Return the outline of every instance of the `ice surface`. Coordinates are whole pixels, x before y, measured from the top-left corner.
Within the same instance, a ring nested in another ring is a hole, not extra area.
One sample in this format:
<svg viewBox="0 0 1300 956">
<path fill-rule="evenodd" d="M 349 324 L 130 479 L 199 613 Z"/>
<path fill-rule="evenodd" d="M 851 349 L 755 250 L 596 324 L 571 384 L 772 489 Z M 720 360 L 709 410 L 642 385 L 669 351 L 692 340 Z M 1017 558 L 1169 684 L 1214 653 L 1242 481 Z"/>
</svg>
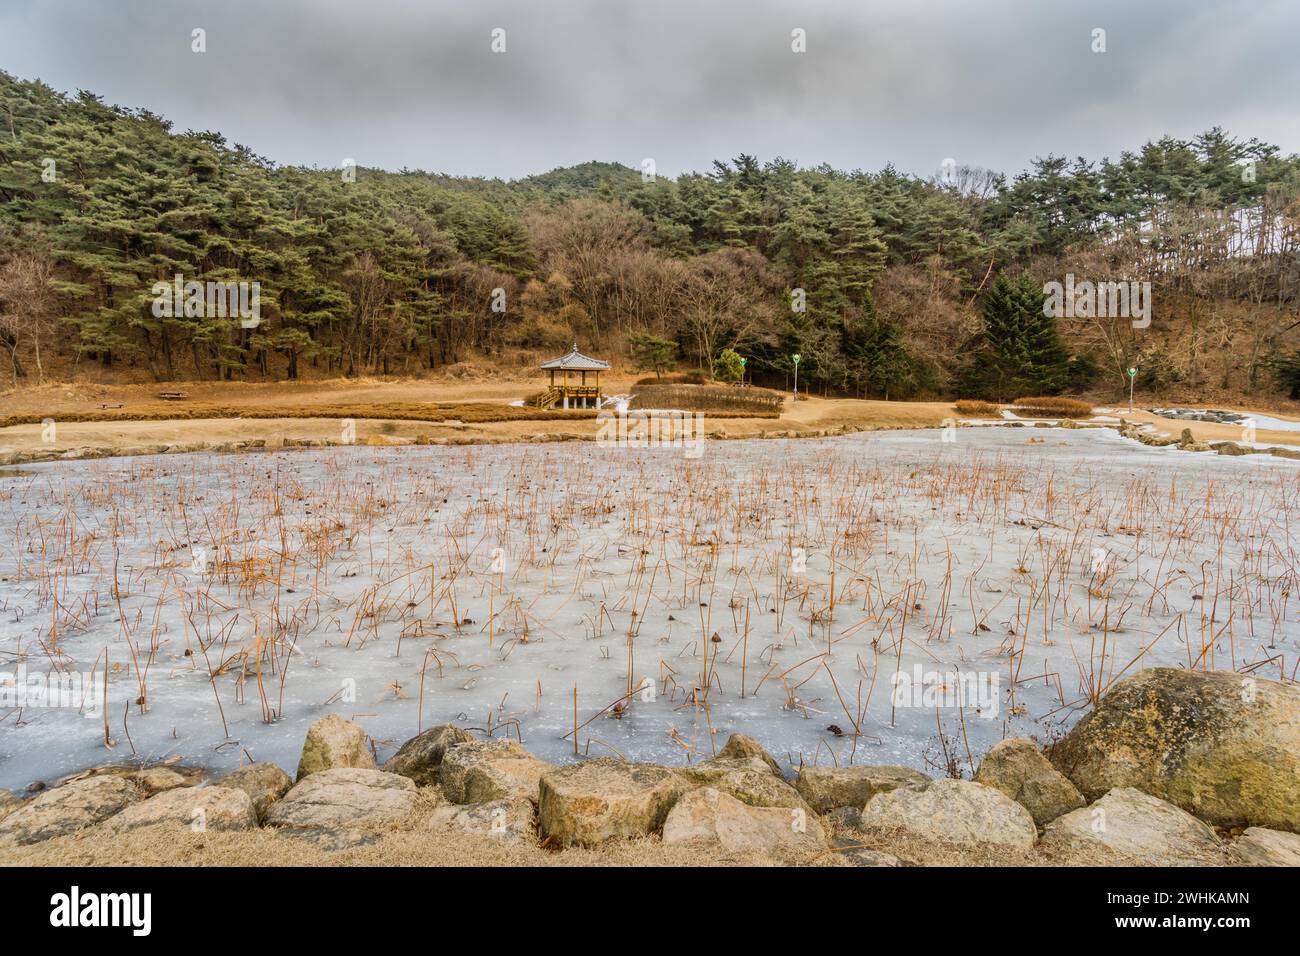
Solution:
<svg viewBox="0 0 1300 956">
<path fill-rule="evenodd" d="M 1257 429 L 1266 430 L 1291 431 L 1300 431 L 1300 422 L 1272 417 L 1256 413 L 1239 413 L 1245 416 L 1247 421 L 1252 422 Z"/>
<path fill-rule="evenodd" d="M 221 771 L 251 757 L 294 769 L 308 723 L 331 711 L 360 722 L 377 742 L 381 760 L 419 728 L 444 722 L 515 735 L 546 760 L 573 760 L 573 695 L 577 687 L 580 752 L 678 764 L 710 754 L 733 730 L 748 733 L 790 762 L 901 763 L 937 774 L 950 761 L 964 771 L 1003 735 L 1054 736 L 1087 711 L 1087 690 L 1144 665 L 1248 667 L 1269 678 L 1296 661 L 1295 541 L 1298 462 L 1275 458 L 1202 456 L 1142 446 L 1107 430 L 975 428 L 884 432 L 815 440 L 711 441 L 697 460 L 674 448 L 605 447 L 589 442 L 483 446 L 350 447 L 237 455 L 211 453 L 40 464 L 0 479 L 0 672 L 61 670 L 97 687 L 108 655 L 108 708 L 0 706 L 0 787 L 18 789 L 99 763 L 174 758 Z M 892 701 L 891 675 L 918 669 L 980 680 L 959 708 L 951 694 Z M 617 718 L 599 714 L 649 678 L 655 694 L 634 693 Z"/>
</svg>

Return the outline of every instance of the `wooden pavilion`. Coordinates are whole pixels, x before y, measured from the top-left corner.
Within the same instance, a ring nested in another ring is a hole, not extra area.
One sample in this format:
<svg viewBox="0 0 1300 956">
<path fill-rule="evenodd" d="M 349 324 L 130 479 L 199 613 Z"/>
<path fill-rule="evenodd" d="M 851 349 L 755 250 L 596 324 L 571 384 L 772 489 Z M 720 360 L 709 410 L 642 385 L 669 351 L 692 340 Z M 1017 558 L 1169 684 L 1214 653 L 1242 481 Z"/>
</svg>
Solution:
<svg viewBox="0 0 1300 956">
<path fill-rule="evenodd" d="M 540 369 L 548 371 L 550 379 L 548 391 L 542 403 L 543 407 L 582 408 L 597 407 L 600 397 L 600 373 L 609 369 L 609 362 L 582 354 L 575 343 L 570 352 L 559 358 L 542 363 Z M 561 373 L 558 384 L 556 372 Z M 588 380 L 589 373 L 592 377 L 590 384 Z"/>
</svg>

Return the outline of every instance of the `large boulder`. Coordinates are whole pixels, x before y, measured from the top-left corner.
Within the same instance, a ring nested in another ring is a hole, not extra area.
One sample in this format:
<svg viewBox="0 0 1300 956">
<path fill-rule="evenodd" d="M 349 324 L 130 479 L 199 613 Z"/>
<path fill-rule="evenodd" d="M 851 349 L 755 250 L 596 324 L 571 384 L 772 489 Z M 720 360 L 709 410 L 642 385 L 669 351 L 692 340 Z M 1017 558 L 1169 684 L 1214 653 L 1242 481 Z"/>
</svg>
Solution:
<svg viewBox="0 0 1300 956">
<path fill-rule="evenodd" d="M 534 844 L 536 837 L 535 817 L 536 809 L 531 800 L 517 798 L 476 804 L 443 806 L 435 809 L 427 820 L 427 827 L 489 838 L 504 845 L 520 846 Z"/>
<path fill-rule="evenodd" d="M 827 813 L 843 807 L 852 807 L 860 810 L 875 795 L 911 785 L 924 785 L 932 779 L 924 774 L 906 767 L 883 765 L 884 766 L 806 767 L 801 770 L 794 787 L 818 813 Z"/>
<path fill-rule="evenodd" d="M 177 788 L 188 788 L 196 786 L 202 779 L 201 771 L 188 768 L 184 769 L 160 766 L 140 769 L 128 777 L 134 782 L 141 798 L 146 799 Z"/>
<path fill-rule="evenodd" d="M 1251 827 L 1230 847 L 1228 855 L 1229 864 L 1238 866 L 1300 867 L 1300 835 L 1258 827 Z"/>
<path fill-rule="evenodd" d="M 816 816 L 798 808 L 752 807 L 714 788 L 706 787 L 687 793 L 674 804 L 663 823 L 663 844 L 668 845 L 686 844 L 720 848 L 729 853 L 758 853 L 767 855 L 810 854 L 826 849 L 826 835 Z"/>
<path fill-rule="evenodd" d="M 277 827 L 310 830 L 345 830 L 376 831 L 390 828 L 404 821 L 414 805 L 418 788 L 409 778 L 376 770 L 337 768 L 313 773 L 297 784 L 282 798 L 273 805 L 267 815 L 267 824 Z"/>
<path fill-rule="evenodd" d="M 69 777 L 62 782 L 66 784 L 103 775 L 119 776 L 133 783 L 140 799 L 145 799 L 174 788 L 195 786 L 201 782 L 203 774 L 199 768 L 176 767 L 159 765 L 143 768 L 130 765 L 103 765 L 82 772 Z"/>
<path fill-rule="evenodd" d="M 959 844 L 990 844 L 1025 850 L 1033 847 L 1038 831 L 1030 812 L 995 788 L 964 780 L 941 779 L 925 784 L 900 788 L 875 795 L 863 808 L 860 826 L 863 831 L 902 830 L 924 839 Z"/>
<path fill-rule="evenodd" d="M 535 802 L 538 798 L 538 781 L 552 766 L 530 754 L 520 743 L 506 739 L 481 742 L 477 741 L 458 744 L 447 750 L 441 762 L 439 776 L 444 794 L 453 803 L 484 803 L 503 799 L 526 798 Z"/>
<path fill-rule="evenodd" d="M 174 788 L 129 806 L 103 823 L 103 829 L 118 832 L 162 824 L 181 824 L 197 832 L 253 829 L 257 826 L 257 817 L 251 798 L 242 790 L 228 787 L 212 786 L 201 788 Z"/>
<path fill-rule="evenodd" d="M 329 769 L 345 768 L 358 769 L 375 769 L 375 761 L 368 747 L 365 731 L 356 723 L 345 720 L 337 715 L 331 714 L 316 720 L 309 728 L 302 750 L 296 776 L 299 782 L 311 774 Z"/>
<path fill-rule="evenodd" d="M 716 756 L 722 758 L 758 758 L 768 765 L 772 772 L 780 776 L 784 776 L 779 764 L 756 740 L 743 734 L 733 733 Z"/>
<path fill-rule="evenodd" d="M 239 789 L 246 793 L 252 802 L 258 822 L 265 820 L 271 806 L 292 788 L 293 782 L 286 772 L 274 763 L 260 762 L 241 767 L 216 781 L 215 786 Z"/>
<path fill-rule="evenodd" d="M 733 771 L 749 771 L 765 773 L 772 776 L 776 776 L 769 765 L 760 757 L 727 757 L 717 756 L 679 769 L 679 772 L 689 776 L 693 779 L 704 780 L 719 778 Z"/>
<path fill-rule="evenodd" d="M 1190 814 L 1167 802 L 1132 788 L 1116 788 L 1089 806 L 1075 810 L 1049 823 L 1040 842 L 1044 850 L 1097 851 L 1113 857 L 1118 862 L 1163 866 L 1193 866 L 1222 864 L 1223 856 L 1221 842 L 1210 827 Z"/>
<path fill-rule="evenodd" d="M 441 725 L 429 729 L 405 742 L 384 765 L 384 771 L 403 775 L 412 779 L 420 786 L 438 785 L 440 767 L 448 749 L 458 744 L 474 742 L 475 738 L 467 731 L 452 725 Z"/>
<path fill-rule="evenodd" d="M 30 844 L 65 835 L 98 823 L 119 812 L 139 799 L 137 789 L 131 781 L 119 775 L 101 775 L 80 780 L 45 792 L 0 821 L 0 845 Z"/>
<path fill-rule="evenodd" d="M 973 778 L 975 782 L 996 788 L 1028 809 L 1039 828 L 1060 816 L 1085 805 L 1083 797 L 1069 780 L 1055 769 L 1032 741 L 1024 739 L 1006 739 L 993 746 L 983 760 Z"/>
<path fill-rule="evenodd" d="M 541 778 L 539 790 L 539 825 L 543 836 L 556 845 L 593 846 L 610 839 L 645 836 L 659 829 L 673 806 L 690 785 L 673 770 L 654 765 L 626 763 L 615 758 L 603 757 L 552 769 Z"/>
<path fill-rule="evenodd" d="M 719 757 L 677 770 L 682 777 L 696 786 L 708 786 L 727 794 L 750 806 L 767 807 L 801 808 L 807 811 L 813 810 L 795 789 L 781 777 L 777 776 L 761 758 L 725 758 Z"/>
<path fill-rule="evenodd" d="M 1120 682 L 1102 698 L 1097 708 L 1047 751 L 1049 759 L 1090 801 L 1115 788 L 1132 787 L 1168 801 L 1206 821 L 1222 827 L 1260 826 L 1300 833 L 1300 687 L 1256 677 L 1220 672 L 1205 673 L 1171 668 L 1152 668 Z"/>
</svg>

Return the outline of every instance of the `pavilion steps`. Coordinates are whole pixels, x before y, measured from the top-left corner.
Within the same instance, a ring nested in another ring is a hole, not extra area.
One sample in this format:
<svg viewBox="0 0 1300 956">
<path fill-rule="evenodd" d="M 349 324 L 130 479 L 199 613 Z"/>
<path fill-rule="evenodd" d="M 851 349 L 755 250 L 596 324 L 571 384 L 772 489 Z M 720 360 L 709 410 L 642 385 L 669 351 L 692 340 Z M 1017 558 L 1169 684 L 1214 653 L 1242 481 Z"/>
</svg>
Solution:
<svg viewBox="0 0 1300 956">
<path fill-rule="evenodd" d="M 541 393 L 533 399 L 532 404 L 536 407 L 543 410 L 553 410 L 563 397 L 563 391 L 558 388 L 552 387 Z"/>
</svg>

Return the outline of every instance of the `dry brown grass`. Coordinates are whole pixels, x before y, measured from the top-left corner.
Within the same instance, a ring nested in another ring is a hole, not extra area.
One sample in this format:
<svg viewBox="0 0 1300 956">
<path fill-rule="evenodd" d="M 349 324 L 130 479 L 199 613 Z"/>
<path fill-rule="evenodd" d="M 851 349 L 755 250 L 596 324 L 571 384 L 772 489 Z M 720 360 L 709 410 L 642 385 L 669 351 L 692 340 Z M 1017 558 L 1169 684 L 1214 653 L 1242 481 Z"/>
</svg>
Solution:
<svg viewBox="0 0 1300 956">
<path fill-rule="evenodd" d="M 47 394 L 41 403 L 46 412 L 30 407 L 11 410 L 11 414 L 57 418 L 59 448 L 88 447 L 126 453 L 157 445 L 236 443 L 260 439 L 277 448 L 283 439 L 338 442 L 340 433 L 338 418 L 260 418 L 78 422 L 75 415 L 85 403 Z M 709 412 L 708 430 L 733 438 L 759 438 L 774 435 L 811 435 L 875 429 L 937 428 L 952 415 L 952 404 L 818 399 L 785 406 L 778 417 L 756 417 L 751 413 Z M 590 417 L 544 422 L 525 419 L 474 424 L 455 419 L 438 422 L 398 422 L 395 435 L 414 440 L 423 435 L 438 443 L 487 443 L 596 438 L 599 422 Z M 19 452 L 47 448 L 39 422 L 0 429 L 0 446 Z M 356 440 L 363 442 L 380 427 L 376 420 L 356 419 Z M 373 394 L 375 401 L 400 389 L 348 392 L 347 398 L 362 401 L 364 395 Z M 1300 432 L 1282 433 L 1282 443 L 1300 440 Z M 273 409 L 278 406 L 261 395 L 258 407 Z M 506 390 L 498 385 L 496 396 Z M 496 397 L 485 391 L 482 398 Z"/>
<path fill-rule="evenodd" d="M 206 403 L 157 402 L 120 409 L 65 411 L 59 414 L 58 421 L 91 422 L 111 422 L 247 418 L 252 419 L 334 418 L 371 419 L 402 421 L 486 423 L 516 421 L 576 420 L 596 417 L 596 410 L 547 410 L 490 403 L 355 403 L 261 406 L 247 406 Z M 0 417 L 0 428 L 41 422 L 44 416 L 28 413 Z"/>
<path fill-rule="evenodd" d="M 954 408 L 959 415 L 966 416 L 995 416 L 999 414 L 1001 408 L 997 404 L 980 400 L 962 399 L 954 402 Z"/>
<path fill-rule="evenodd" d="M 594 409 L 543 409 L 490 403 L 409 403 L 319 404 L 280 406 L 245 406 L 196 403 L 161 402 L 120 409 L 63 411 L 57 417 L 58 422 L 112 422 L 183 421 L 229 419 L 344 419 L 479 424 L 510 422 L 594 420 L 599 413 Z M 718 418 L 775 417 L 778 412 L 766 410 L 766 402 L 756 402 L 753 407 L 740 402 L 736 408 L 709 409 Z M 46 415 L 23 413 L 0 418 L 0 428 L 41 423 Z"/>
<path fill-rule="evenodd" d="M 716 414 L 725 413 L 743 414 L 753 417 L 777 417 L 784 403 L 784 394 L 767 389 L 693 385 L 639 385 L 630 404 L 630 408 L 661 409 L 681 409 L 691 411 L 704 411 Z"/>
<path fill-rule="evenodd" d="M 0 866 L 330 866 L 617 867 L 703 867 L 783 865 L 781 861 L 759 854 L 729 854 L 716 848 L 664 846 L 657 837 L 605 844 L 593 849 L 545 850 L 535 846 L 505 846 L 489 837 L 431 828 L 382 834 L 373 844 L 337 851 L 326 850 L 310 842 L 271 830 L 194 833 L 186 826 L 166 825 L 137 830 L 124 834 L 94 828 L 31 846 L 0 849 Z M 1018 851 L 986 845 L 960 846 L 921 840 L 903 833 L 858 834 L 842 833 L 856 844 L 891 853 L 910 866 L 1102 866 L 1133 862 L 1091 851 Z M 800 861 L 798 865 L 839 867 L 849 865 L 842 852 L 829 850 L 812 859 Z"/>
<path fill-rule="evenodd" d="M 93 829 L 28 847 L 0 849 L 0 866 L 449 866 L 504 867 L 594 866 L 604 867 L 778 865 L 777 861 L 755 854 L 730 855 L 714 850 L 665 846 L 656 838 L 611 843 L 592 850 L 574 848 L 556 852 L 532 846 L 505 846 L 487 836 L 473 836 L 441 829 L 385 833 L 373 844 L 332 852 L 306 841 L 271 830 L 194 833 L 188 827 L 167 825 L 120 834 Z M 844 862 L 829 855 L 811 865 L 836 866 Z"/>
<path fill-rule="evenodd" d="M 1060 396 L 1042 396 L 1017 398 L 1013 404 L 1016 413 L 1051 417 L 1082 418 L 1091 416 L 1093 408 L 1091 402 Z"/>
<path fill-rule="evenodd" d="M 684 372 L 663 374 L 662 376 L 649 376 L 638 379 L 635 383 L 636 386 L 656 385 L 703 385 L 712 383 L 712 374 L 702 370 L 692 370 Z"/>
</svg>

